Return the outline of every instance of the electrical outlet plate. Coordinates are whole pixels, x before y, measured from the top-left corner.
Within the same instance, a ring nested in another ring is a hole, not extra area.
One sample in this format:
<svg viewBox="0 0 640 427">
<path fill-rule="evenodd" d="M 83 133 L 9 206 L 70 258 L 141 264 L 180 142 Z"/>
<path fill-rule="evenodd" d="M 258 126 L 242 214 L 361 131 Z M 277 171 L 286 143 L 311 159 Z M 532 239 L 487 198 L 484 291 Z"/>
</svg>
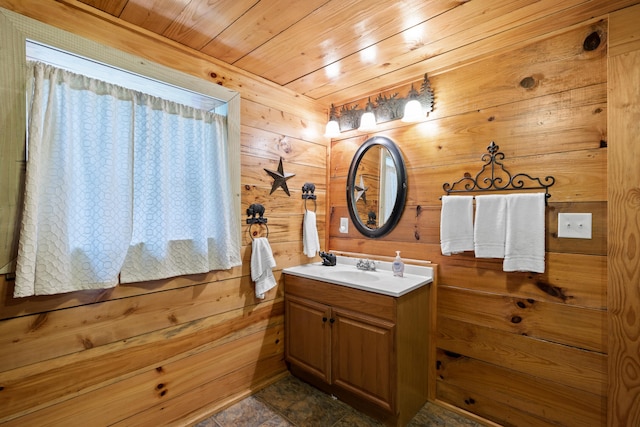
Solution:
<svg viewBox="0 0 640 427">
<path fill-rule="evenodd" d="M 558 232 L 557 234 L 559 238 L 567 238 L 588 239 L 592 238 L 592 213 L 558 213 Z"/>
<path fill-rule="evenodd" d="M 344 217 L 341 217 L 340 220 L 339 232 L 342 233 L 348 233 L 348 218 Z"/>
</svg>

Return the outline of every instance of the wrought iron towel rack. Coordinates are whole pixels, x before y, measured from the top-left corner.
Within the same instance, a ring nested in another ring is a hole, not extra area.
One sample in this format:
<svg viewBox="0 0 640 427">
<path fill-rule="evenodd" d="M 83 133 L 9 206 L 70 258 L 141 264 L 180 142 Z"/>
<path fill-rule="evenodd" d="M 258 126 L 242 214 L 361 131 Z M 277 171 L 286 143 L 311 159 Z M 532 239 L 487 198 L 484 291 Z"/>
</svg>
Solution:
<svg viewBox="0 0 640 427">
<path fill-rule="evenodd" d="M 313 200 L 314 204 L 314 213 L 317 209 L 316 195 L 314 194 L 315 190 L 315 185 L 316 184 L 307 182 L 303 185 L 302 190 L 302 198 L 304 201 L 304 206 L 305 210 L 308 210 L 307 205 L 307 201 L 309 200 Z"/>
<path fill-rule="evenodd" d="M 261 204 L 255 203 L 250 205 L 246 212 L 248 217 L 245 222 L 250 225 L 247 230 L 251 240 L 254 240 L 254 235 L 251 230 L 252 226 L 255 224 L 263 225 L 266 229 L 266 237 L 270 236 L 269 235 L 269 231 L 267 223 L 269 218 L 264 217 L 265 207 Z"/>
<path fill-rule="evenodd" d="M 499 147 L 493 140 L 487 148 L 488 153 L 482 155 L 481 160 L 485 162 L 480 170 L 474 178 L 470 176 L 465 176 L 452 184 L 448 183 L 443 183 L 443 188 L 447 195 L 452 193 L 473 192 L 482 192 L 487 191 L 491 192 L 524 190 L 535 189 L 545 189 L 545 205 L 550 197 L 549 189 L 555 182 L 554 176 L 547 176 L 542 180 L 524 173 L 520 173 L 513 175 L 507 170 L 501 162 L 505 157 L 504 153 L 498 151 Z"/>
</svg>

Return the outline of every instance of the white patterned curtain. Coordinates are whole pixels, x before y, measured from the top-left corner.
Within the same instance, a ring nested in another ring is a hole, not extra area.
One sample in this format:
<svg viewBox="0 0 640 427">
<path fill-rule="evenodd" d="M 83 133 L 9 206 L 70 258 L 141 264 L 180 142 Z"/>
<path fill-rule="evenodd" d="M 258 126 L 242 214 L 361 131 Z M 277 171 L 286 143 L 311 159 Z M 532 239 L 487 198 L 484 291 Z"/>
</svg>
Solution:
<svg viewBox="0 0 640 427">
<path fill-rule="evenodd" d="M 25 202 L 19 248 L 14 297 L 53 294 L 85 289 L 100 289 L 116 286 L 120 272 L 122 282 L 149 280 L 227 268 L 240 264 L 240 243 L 233 231 L 240 227 L 230 208 L 232 202 L 223 118 L 39 63 L 29 63 L 33 76 L 28 137 L 29 154 L 25 187 Z"/>
<path fill-rule="evenodd" d="M 81 289 L 113 288 L 117 283 L 117 277 L 129 244 L 131 231 L 132 167 L 132 126 L 131 95 L 115 87 L 42 64 L 30 64 L 34 76 L 28 128 L 28 162 L 25 187 L 25 198 L 14 293 L 15 297 L 66 292 Z"/>
<path fill-rule="evenodd" d="M 156 279 L 191 273 L 201 273 L 216 269 L 227 269 L 240 264 L 240 244 L 234 236 L 239 224 L 233 213 L 227 157 L 227 147 L 222 116 L 145 95 L 140 97 L 135 111 L 136 121 L 134 136 L 134 200 L 133 213 L 134 221 L 132 241 L 121 275 L 122 283 Z"/>
</svg>

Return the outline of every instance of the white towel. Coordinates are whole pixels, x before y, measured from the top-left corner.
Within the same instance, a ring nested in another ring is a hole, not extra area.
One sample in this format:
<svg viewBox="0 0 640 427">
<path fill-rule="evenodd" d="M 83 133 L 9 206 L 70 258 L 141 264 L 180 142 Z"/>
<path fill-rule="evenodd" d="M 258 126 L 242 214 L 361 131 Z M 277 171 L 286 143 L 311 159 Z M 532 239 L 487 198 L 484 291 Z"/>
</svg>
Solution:
<svg viewBox="0 0 640 427">
<path fill-rule="evenodd" d="M 476 196 L 476 207 L 474 231 L 475 256 L 478 258 L 504 258 L 505 252 L 506 221 L 507 209 L 507 197 L 504 195 L 488 195 L 484 196 Z"/>
<path fill-rule="evenodd" d="M 251 275 L 252 279 L 255 283 L 255 294 L 257 298 L 263 299 L 266 295 L 263 295 L 277 284 L 274 276 L 272 270 L 276 265 L 267 237 L 254 238 L 252 245 L 251 266 Z"/>
<path fill-rule="evenodd" d="M 507 218 L 506 225 L 505 258 L 503 262 L 503 270 L 507 272 L 518 271 L 529 271 L 539 273 L 543 273 L 545 269 L 545 193 L 536 193 L 534 194 L 513 194 L 507 196 Z"/>
<path fill-rule="evenodd" d="M 442 204 L 440 229 L 441 237 L 441 250 L 443 255 L 449 255 L 466 251 L 471 251 L 474 249 L 473 234 L 473 196 L 442 196 Z"/>
<path fill-rule="evenodd" d="M 315 257 L 317 252 L 320 251 L 320 247 L 318 233 L 316 225 L 316 214 L 312 211 L 306 210 L 304 215 L 303 224 L 303 253 L 310 258 Z"/>
</svg>

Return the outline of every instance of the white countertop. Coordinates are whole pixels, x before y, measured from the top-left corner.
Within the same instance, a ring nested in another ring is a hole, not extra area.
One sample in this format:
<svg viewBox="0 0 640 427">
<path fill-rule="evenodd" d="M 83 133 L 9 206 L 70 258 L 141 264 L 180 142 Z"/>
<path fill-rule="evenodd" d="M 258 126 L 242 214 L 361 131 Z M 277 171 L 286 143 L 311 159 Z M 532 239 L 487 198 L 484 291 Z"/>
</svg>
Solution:
<svg viewBox="0 0 640 427">
<path fill-rule="evenodd" d="M 353 288 L 391 296 L 398 297 L 410 292 L 433 281 L 433 267 L 411 265 L 405 264 L 403 277 L 394 277 L 391 268 L 391 262 L 376 261 L 376 271 L 364 271 L 356 268 L 357 258 L 338 256 L 336 266 L 324 266 L 321 262 L 311 263 L 283 269 L 283 273 L 292 275 L 336 284 Z"/>
</svg>

